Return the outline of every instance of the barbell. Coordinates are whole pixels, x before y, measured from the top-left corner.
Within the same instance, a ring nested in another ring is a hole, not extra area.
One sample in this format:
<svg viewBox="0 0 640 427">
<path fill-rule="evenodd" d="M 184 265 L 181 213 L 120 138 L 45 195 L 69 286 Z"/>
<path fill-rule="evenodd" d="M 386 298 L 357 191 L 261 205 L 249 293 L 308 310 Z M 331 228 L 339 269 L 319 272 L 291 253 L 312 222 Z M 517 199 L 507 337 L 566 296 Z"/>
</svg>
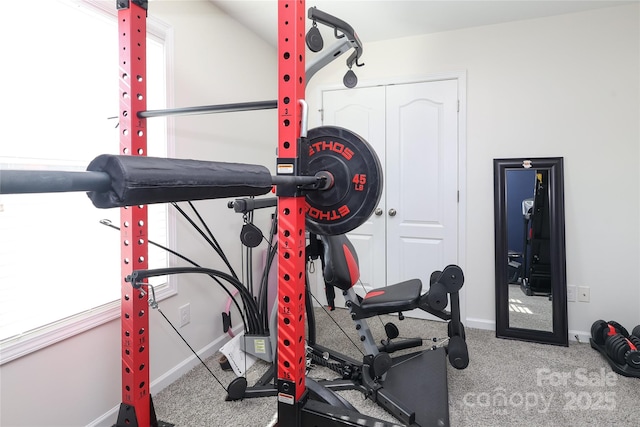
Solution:
<svg viewBox="0 0 640 427">
<path fill-rule="evenodd" d="M 381 197 L 383 180 L 381 164 L 375 152 L 368 142 L 352 131 L 334 126 L 324 126 L 309 130 L 306 138 L 301 138 L 300 161 L 280 159 L 277 166 L 278 174 L 273 177 L 267 168 L 261 165 L 139 156 L 101 155 L 92 160 L 85 171 L 11 170 L 0 170 L 0 194 L 68 192 L 84 191 L 98 209 L 151 204 L 235 197 L 257 196 L 269 193 L 273 186 L 286 186 L 294 189 L 294 193 L 304 195 L 306 200 L 306 223 L 310 232 L 323 235 L 344 234 L 360 226 L 371 216 Z"/>
</svg>

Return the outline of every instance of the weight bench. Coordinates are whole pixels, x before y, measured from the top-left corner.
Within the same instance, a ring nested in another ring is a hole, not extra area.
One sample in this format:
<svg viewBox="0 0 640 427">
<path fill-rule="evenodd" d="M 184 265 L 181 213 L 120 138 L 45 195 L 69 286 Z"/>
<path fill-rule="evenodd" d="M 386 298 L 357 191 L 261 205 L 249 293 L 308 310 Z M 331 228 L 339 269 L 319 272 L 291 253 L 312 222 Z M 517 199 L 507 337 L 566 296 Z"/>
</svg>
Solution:
<svg viewBox="0 0 640 427">
<path fill-rule="evenodd" d="M 332 390 L 359 389 L 366 396 L 406 424 L 414 426 L 449 425 L 449 418 L 446 356 L 453 368 L 462 369 L 468 367 L 469 359 L 463 325 L 460 320 L 459 298 L 458 293 L 463 285 L 464 277 L 462 270 L 457 265 L 449 265 L 442 271 L 431 273 L 429 291 L 422 293 L 422 280 L 412 279 L 370 291 L 363 298 L 357 295 L 353 289 L 359 278 L 358 258 L 353 246 L 345 235 L 320 236 L 324 253 L 323 272 L 326 285 L 341 289 L 365 351 L 365 355 L 361 363 L 310 340 L 312 360 L 327 367 L 335 366 L 337 361 L 341 368 L 333 370 L 342 373 L 345 382 L 319 382 Z M 393 342 L 399 336 L 395 325 L 384 327 L 388 338 L 377 345 L 365 319 L 382 314 L 398 313 L 402 321 L 402 313 L 415 309 L 420 309 L 448 322 L 448 346 L 399 356 L 392 358 L 389 353 L 422 345 L 422 339 L 417 338 Z M 450 311 L 444 310 L 450 304 Z"/>
</svg>

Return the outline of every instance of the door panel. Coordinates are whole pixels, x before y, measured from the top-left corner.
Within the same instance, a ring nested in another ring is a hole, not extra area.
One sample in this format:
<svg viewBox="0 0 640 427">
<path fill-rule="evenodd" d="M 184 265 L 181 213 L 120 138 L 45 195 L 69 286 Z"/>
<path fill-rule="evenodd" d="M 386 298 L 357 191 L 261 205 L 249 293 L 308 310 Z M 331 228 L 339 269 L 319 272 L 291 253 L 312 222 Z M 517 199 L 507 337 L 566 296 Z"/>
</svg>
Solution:
<svg viewBox="0 0 640 427">
<path fill-rule="evenodd" d="M 421 278 L 424 290 L 428 289 L 429 276 L 433 270 L 442 269 L 442 262 L 437 262 L 441 258 L 442 250 L 442 239 L 415 238 L 409 237 L 401 237 L 399 246 L 402 252 L 397 256 L 403 260 L 403 272 L 406 278 Z M 424 267 L 427 265 L 434 265 L 434 267 Z"/>
<path fill-rule="evenodd" d="M 457 110 L 457 80 L 440 81 L 391 86 L 387 87 L 387 155 L 386 160 L 387 182 L 387 211 L 395 208 L 395 216 L 387 215 L 387 277 L 391 283 L 417 277 L 422 279 L 424 290 L 428 290 L 430 273 L 457 261 L 457 226 L 458 222 L 457 199 L 458 195 Z"/>
<path fill-rule="evenodd" d="M 382 85 L 378 87 L 359 88 L 323 92 L 323 124 L 344 127 L 358 134 L 371 144 L 377 154 L 384 169 L 385 159 L 385 89 Z M 361 280 L 366 291 L 386 285 L 386 275 L 385 268 L 386 260 L 385 223 L 384 216 L 372 215 L 363 225 L 348 234 L 358 255 L 360 264 Z M 378 206 L 384 211 L 385 199 L 384 191 Z"/>
</svg>

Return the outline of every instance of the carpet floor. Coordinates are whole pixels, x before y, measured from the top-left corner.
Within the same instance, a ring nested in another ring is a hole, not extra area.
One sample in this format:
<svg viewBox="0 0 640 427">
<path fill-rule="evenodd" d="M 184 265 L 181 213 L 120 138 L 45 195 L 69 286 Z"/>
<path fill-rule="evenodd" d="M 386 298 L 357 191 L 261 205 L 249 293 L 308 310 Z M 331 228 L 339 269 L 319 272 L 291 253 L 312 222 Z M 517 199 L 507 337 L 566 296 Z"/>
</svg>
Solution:
<svg viewBox="0 0 640 427">
<path fill-rule="evenodd" d="M 571 342 L 569 348 L 496 338 L 493 331 L 465 328 L 470 357 L 469 367 L 459 371 L 447 365 L 449 413 L 451 426 L 636 426 L 640 425 L 640 379 L 621 376 L 613 372 L 605 360 L 587 343 Z M 153 397 L 158 419 L 182 427 L 216 426 L 259 427 L 270 425 L 277 410 L 276 397 L 253 398 L 232 402 L 225 401 L 226 392 L 201 364 Z M 317 342 L 359 360 L 363 357 L 354 343 L 357 336 L 346 310 L 338 309 L 331 313 L 337 323 L 343 327 L 352 340 L 346 337 L 324 311 L 316 308 Z M 446 336 L 446 323 L 408 318 L 400 322 L 393 316 L 369 319 L 369 325 L 377 339 L 384 339 L 383 324 L 391 320 L 399 327 L 401 337 L 419 337 L 427 339 Z M 401 423 L 357 391 L 340 391 L 341 395 L 354 405 L 361 413 L 399 424 Z M 205 361 L 222 383 L 228 385 L 235 377 L 234 373 L 220 369 L 217 355 Z M 268 367 L 266 363 L 260 362 L 248 370 L 247 380 L 251 386 Z M 323 368 L 310 370 L 309 376 L 319 378 L 328 378 L 335 373 Z M 427 342 L 424 348 L 428 349 L 433 342 Z"/>
</svg>

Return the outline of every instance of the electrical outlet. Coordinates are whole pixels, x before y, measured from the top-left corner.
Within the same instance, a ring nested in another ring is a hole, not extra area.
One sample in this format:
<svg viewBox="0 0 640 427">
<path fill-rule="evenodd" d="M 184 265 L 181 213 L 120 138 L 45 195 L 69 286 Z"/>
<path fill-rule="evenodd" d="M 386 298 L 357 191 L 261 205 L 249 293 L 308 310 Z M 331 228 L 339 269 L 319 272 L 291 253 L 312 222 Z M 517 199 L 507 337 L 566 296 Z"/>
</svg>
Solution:
<svg viewBox="0 0 640 427">
<path fill-rule="evenodd" d="M 574 285 L 568 285 L 567 288 L 567 301 L 570 302 L 575 302 L 576 300 L 577 291 L 577 287 Z"/>
<path fill-rule="evenodd" d="M 578 301 L 583 302 L 589 302 L 590 300 L 590 289 L 589 287 L 581 286 L 582 287 L 578 287 Z"/>
<path fill-rule="evenodd" d="M 186 325 L 190 323 L 190 304 L 188 303 L 179 308 L 180 327 L 184 327 Z"/>
</svg>

